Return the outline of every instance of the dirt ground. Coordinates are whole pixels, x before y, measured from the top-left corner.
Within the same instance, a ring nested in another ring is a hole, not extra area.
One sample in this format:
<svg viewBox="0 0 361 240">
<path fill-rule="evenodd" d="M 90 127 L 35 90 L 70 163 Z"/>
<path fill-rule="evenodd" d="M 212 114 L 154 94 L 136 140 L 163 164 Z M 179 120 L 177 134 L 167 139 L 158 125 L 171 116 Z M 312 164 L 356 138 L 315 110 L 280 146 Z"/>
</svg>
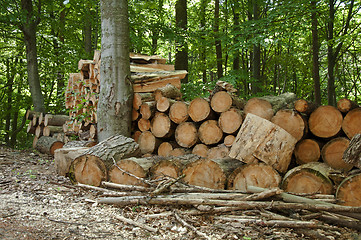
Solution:
<svg viewBox="0 0 361 240">
<path fill-rule="evenodd" d="M 350 229 L 332 226 L 321 229 L 296 229 L 260 226 L 255 224 L 241 224 L 236 221 L 227 221 L 211 216 L 187 216 L 181 212 L 186 210 L 163 207 L 145 206 L 118 207 L 109 205 L 98 205 L 95 201 L 99 198 L 97 192 L 73 186 L 67 178 L 56 176 L 52 156 L 44 155 L 35 152 L 14 150 L 1 146 L 0 151 L 0 239 L 202 239 L 199 233 L 203 233 L 205 238 L 212 239 L 336 239 L 360 239 L 360 233 Z M 150 226 L 158 231 L 153 232 L 125 223 L 118 218 L 122 216 Z M 191 227 L 182 224 L 171 212 L 177 212 Z"/>
</svg>

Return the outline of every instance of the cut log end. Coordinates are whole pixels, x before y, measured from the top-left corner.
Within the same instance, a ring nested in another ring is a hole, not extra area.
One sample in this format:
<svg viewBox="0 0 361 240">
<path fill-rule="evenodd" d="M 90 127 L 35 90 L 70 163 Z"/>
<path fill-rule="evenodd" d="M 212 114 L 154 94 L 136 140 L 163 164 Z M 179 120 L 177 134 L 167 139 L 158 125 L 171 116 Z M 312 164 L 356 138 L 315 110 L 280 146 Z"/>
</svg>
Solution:
<svg viewBox="0 0 361 240">
<path fill-rule="evenodd" d="M 197 143 L 198 137 L 198 132 L 196 127 L 194 123 L 190 122 L 185 122 L 178 125 L 175 132 L 175 138 L 177 143 L 182 147 L 189 148 L 193 146 Z"/>
<path fill-rule="evenodd" d="M 361 108 L 356 108 L 348 112 L 344 119 L 342 123 L 342 129 L 349 139 L 352 139 L 355 134 L 360 133 L 361 133 L 361 123 L 360 125 L 361 119 Z"/>
<path fill-rule="evenodd" d="M 131 160 L 125 159 L 124 159 L 117 162 L 117 166 L 113 166 L 109 171 L 109 181 L 115 183 L 127 185 L 132 185 L 145 186 L 144 182 L 143 182 L 136 178 L 134 176 L 137 176 L 139 178 L 144 178 L 146 175 L 146 173 L 142 167 L 137 163 Z M 130 175 L 128 173 L 132 174 L 133 176 Z"/>
<path fill-rule="evenodd" d="M 243 119 L 241 113 L 238 109 L 232 108 L 228 110 L 223 112 L 222 112 L 218 120 L 219 127 L 221 128 L 224 133 L 231 134 L 236 132 L 240 127 L 242 123 Z"/>
<path fill-rule="evenodd" d="M 169 114 L 170 119 L 177 124 L 179 124 L 186 121 L 188 118 L 189 117 L 188 112 L 188 105 L 184 102 L 179 101 L 177 102 L 176 102 L 170 107 Z"/>
<path fill-rule="evenodd" d="M 267 101 L 262 99 L 256 98 L 251 98 L 247 103 L 244 108 L 245 115 L 246 114 L 251 113 L 262 118 L 269 120 L 273 117 L 274 113 L 273 112 L 272 105 Z"/>
<path fill-rule="evenodd" d="M 206 120 L 208 121 L 203 122 L 199 128 L 198 131 L 199 138 L 201 142 L 207 145 L 210 145 L 218 143 L 221 140 L 223 136 L 223 131 L 219 128 L 218 123 L 216 120 Z"/>
<path fill-rule="evenodd" d="M 232 98 L 227 91 L 220 91 L 216 93 L 215 93 L 212 98 L 211 101 L 211 108 L 216 112 L 221 113 L 227 111 L 232 105 Z"/>
<path fill-rule="evenodd" d="M 339 133 L 341 129 L 341 126 L 343 119 L 341 112 L 339 110 L 332 106 L 320 106 L 311 114 L 308 122 L 310 131 L 316 136 L 323 138 L 328 138 L 333 137 Z"/>
<path fill-rule="evenodd" d="M 344 180 L 339 186 L 336 193 L 336 197 L 340 202 L 341 205 L 359 207 L 361 207 L 361 187 L 360 189 L 361 183 L 361 174 L 357 174 L 349 177 Z"/>
<path fill-rule="evenodd" d="M 74 182 L 77 182 L 89 185 L 96 186 L 100 186 L 102 181 L 107 181 L 107 173 L 106 168 L 102 160 L 97 157 L 89 155 L 83 155 L 76 158 L 71 165 L 69 173 L 71 178 Z"/>
<path fill-rule="evenodd" d="M 211 109 L 209 103 L 205 99 L 201 98 L 195 98 L 190 104 L 188 109 L 188 113 L 191 119 L 195 122 L 203 121 L 209 117 L 211 113 Z"/>
<path fill-rule="evenodd" d="M 341 137 L 333 139 L 323 146 L 321 153 L 323 161 L 333 168 L 338 170 L 349 171 L 353 166 L 354 165 L 348 163 L 343 160 L 343 155 L 345 151 L 349 145 L 350 141 L 347 138 Z"/>
<path fill-rule="evenodd" d="M 311 162 L 316 162 L 320 159 L 321 153 L 319 145 L 315 140 L 311 139 L 306 139 L 299 141 L 296 145 L 294 150 L 294 154 L 297 162 L 300 165 L 305 164 Z"/>
</svg>

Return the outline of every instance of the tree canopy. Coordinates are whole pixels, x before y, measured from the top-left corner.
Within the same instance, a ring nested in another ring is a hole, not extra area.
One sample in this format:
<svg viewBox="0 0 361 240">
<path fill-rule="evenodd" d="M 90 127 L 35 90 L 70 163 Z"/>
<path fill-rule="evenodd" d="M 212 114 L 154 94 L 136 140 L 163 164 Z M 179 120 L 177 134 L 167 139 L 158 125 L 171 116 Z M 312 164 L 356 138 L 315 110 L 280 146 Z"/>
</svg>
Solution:
<svg viewBox="0 0 361 240">
<path fill-rule="evenodd" d="M 184 62 L 179 66 L 187 66 L 189 74 L 187 80 L 182 86 L 185 98 L 191 99 L 197 96 L 207 96 L 218 79 L 230 82 L 240 90 L 241 97 L 247 99 L 256 96 L 294 92 L 299 98 L 334 105 L 338 99 L 346 97 L 357 102 L 360 98 L 361 36 L 361 2 L 352 0 L 312 1 L 299 0 L 289 1 L 240 0 L 158 0 L 154 1 L 128 0 L 130 35 L 130 51 L 145 54 L 158 54 L 168 59 L 169 63 Z M 69 73 L 77 72 L 77 62 L 81 59 L 92 59 L 93 51 L 100 48 L 101 34 L 100 4 L 98 0 L 77 1 L 3 0 L 0 4 L 0 72 L 0 91 L 1 119 L 0 136 L 1 142 L 11 146 L 26 147 L 30 142 L 23 128 L 25 110 L 34 107 L 55 114 L 66 113 L 64 97 L 65 88 Z M 177 58 L 181 53 L 186 53 L 187 57 Z M 31 40 L 29 33 L 33 33 L 35 38 Z"/>
</svg>

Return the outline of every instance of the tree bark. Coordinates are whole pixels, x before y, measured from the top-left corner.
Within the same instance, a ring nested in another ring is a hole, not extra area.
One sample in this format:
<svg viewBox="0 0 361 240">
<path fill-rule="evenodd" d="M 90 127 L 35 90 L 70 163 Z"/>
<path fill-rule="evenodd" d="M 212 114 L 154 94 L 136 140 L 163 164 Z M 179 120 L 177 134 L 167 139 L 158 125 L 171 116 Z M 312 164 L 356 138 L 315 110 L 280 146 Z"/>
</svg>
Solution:
<svg viewBox="0 0 361 240">
<path fill-rule="evenodd" d="M 187 30 L 187 0 L 177 0 L 176 3 L 175 7 L 176 11 L 176 26 L 181 29 L 179 30 L 185 32 L 181 34 L 182 38 L 181 41 L 176 43 L 176 48 L 175 65 L 175 69 L 178 70 L 184 70 L 188 71 L 188 46 L 186 38 L 184 35 Z M 185 83 L 189 80 L 188 79 L 187 75 L 181 82 Z"/>
<path fill-rule="evenodd" d="M 121 134 L 125 136 L 130 136 L 131 132 L 131 112 L 133 100 L 133 89 L 130 75 L 129 56 L 129 34 L 128 11 L 128 5 L 126 0 L 102 0 L 101 5 L 102 29 L 102 39 L 101 68 L 100 66 L 101 77 L 100 82 L 101 86 L 98 105 L 98 127 L 97 125 L 99 142 L 109 137 L 117 134 Z"/>
<path fill-rule="evenodd" d="M 214 24 L 215 42 L 216 53 L 217 67 L 217 78 L 219 79 L 223 77 L 223 65 L 222 60 L 223 62 L 222 55 L 222 46 L 220 38 L 219 29 L 219 0 L 215 0 L 214 20 Z"/>
<path fill-rule="evenodd" d="M 361 134 L 357 134 L 355 135 L 354 135 L 347 149 L 344 151 L 343 156 L 343 161 L 349 164 L 351 164 L 359 168 L 361 168 Z"/>
<path fill-rule="evenodd" d="M 316 104 L 321 105 L 321 90 L 320 85 L 319 64 L 319 43 L 318 34 L 317 5 L 317 0 L 312 0 L 311 3 L 311 8 L 312 14 L 311 12 L 312 30 L 312 63 L 313 61 L 312 70 L 314 85 L 314 96 L 315 102 Z"/>
</svg>

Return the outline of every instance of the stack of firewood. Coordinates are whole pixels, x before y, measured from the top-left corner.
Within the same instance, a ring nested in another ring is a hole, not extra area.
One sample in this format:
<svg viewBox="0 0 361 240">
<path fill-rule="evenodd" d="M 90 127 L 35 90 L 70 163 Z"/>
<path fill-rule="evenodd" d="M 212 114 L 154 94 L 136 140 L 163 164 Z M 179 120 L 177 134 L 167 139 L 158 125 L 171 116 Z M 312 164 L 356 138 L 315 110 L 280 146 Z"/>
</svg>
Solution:
<svg viewBox="0 0 361 240">
<path fill-rule="evenodd" d="M 70 120 L 65 123 L 62 130 L 68 135 L 75 136 L 82 140 L 88 140 L 92 141 L 96 140 L 96 132 L 98 95 L 100 90 L 100 67 L 101 57 L 99 51 L 95 51 L 93 60 L 80 60 L 78 64 L 79 73 L 74 73 L 70 74 L 66 92 L 66 100 L 65 105 L 69 112 Z M 130 68 L 132 76 L 134 92 L 139 93 L 153 92 L 154 90 L 167 84 L 171 84 L 180 88 L 181 80 L 186 76 L 187 72 L 182 70 L 175 70 L 173 65 L 166 64 L 166 59 L 160 57 L 155 55 L 151 56 L 130 53 Z"/>
</svg>

